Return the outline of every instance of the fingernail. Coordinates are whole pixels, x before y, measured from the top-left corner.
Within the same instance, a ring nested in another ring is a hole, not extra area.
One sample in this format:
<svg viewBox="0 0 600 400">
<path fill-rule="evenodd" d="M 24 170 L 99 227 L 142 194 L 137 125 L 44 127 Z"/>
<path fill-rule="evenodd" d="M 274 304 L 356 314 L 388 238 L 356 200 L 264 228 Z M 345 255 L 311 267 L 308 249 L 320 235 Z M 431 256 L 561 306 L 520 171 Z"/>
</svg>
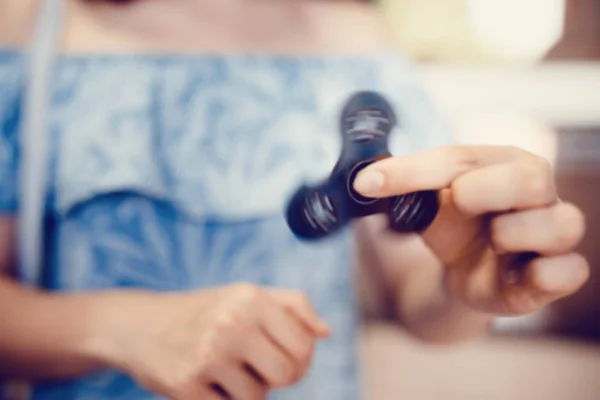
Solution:
<svg viewBox="0 0 600 400">
<path fill-rule="evenodd" d="M 325 322 L 321 320 L 321 321 L 318 322 L 318 326 L 320 331 L 325 332 L 329 332 L 331 329 L 331 327 Z"/>
<path fill-rule="evenodd" d="M 331 328 L 326 322 L 321 319 L 317 319 L 313 326 L 314 333 L 320 336 L 329 336 L 331 332 Z"/>
<path fill-rule="evenodd" d="M 330 327 L 324 327 L 318 334 L 320 337 L 325 338 L 330 337 L 332 333 L 332 331 Z"/>
<path fill-rule="evenodd" d="M 354 189 L 359 192 L 363 194 L 375 193 L 382 189 L 384 184 L 384 176 L 381 172 L 375 171 L 368 171 L 363 173 L 359 173 L 357 177 L 354 182 Z"/>
</svg>

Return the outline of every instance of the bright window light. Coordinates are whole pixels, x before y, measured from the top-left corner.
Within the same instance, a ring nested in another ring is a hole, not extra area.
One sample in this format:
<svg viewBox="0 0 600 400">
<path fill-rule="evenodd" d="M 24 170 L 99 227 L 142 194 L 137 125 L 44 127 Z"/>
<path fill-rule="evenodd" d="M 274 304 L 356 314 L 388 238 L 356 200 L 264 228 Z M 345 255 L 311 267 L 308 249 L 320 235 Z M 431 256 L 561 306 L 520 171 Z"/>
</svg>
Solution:
<svg viewBox="0 0 600 400">
<path fill-rule="evenodd" d="M 564 32 L 565 6 L 565 0 L 467 0 L 471 25 L 477 41 L 488 50 L 506 57 L 532 61 L 540 60 L 561 38 Z"/>
</svg>

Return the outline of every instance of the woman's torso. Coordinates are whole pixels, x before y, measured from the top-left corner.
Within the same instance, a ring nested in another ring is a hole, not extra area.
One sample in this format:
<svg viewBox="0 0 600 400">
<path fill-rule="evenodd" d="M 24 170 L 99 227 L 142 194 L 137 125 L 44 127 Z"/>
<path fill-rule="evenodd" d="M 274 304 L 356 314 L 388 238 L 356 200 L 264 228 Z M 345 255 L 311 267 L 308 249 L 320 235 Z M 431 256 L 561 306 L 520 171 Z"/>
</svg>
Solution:
<svg viewBox="0 0 600 400">
<path fill-rule="evenodd" d="M 375 17 L 355 4 L 322 6 L 313 1 L 298 9 L 275 8 L 262 10 L 278 23 L 259 32 L 238 27 L 240 18 L 232 14 L 224 25 L 211 35 L 205 30 L 214 15 L 196 8 L 182 13 L 151 0 L 123 13 L 104 8 L 93 13 L 78 3 L 72 6 L 65 34 L 65 52 L 58 57 L 53 70 L 52 97 L 49 105 L 51 157 L 47 215 L 48 249 L 44 285 L 51 290 L 72 291 L 136 287 L 158 290 L 192 290 L 241 281 L 304 290 L 336 334 L 318 347 L 309 376 L 297 387 L 274 395 L 273 399 L 355 399 L 359 393 L 355 342 L 357 321 L 351 239 L 347 232 L 318 244 L 306 245 L 291 235 L 281 214 L 287 198 L 300 183 L 325 177 L 337 159 L 339 145 L 337 125 L 339 111 L 347 97 L 356 90 L 384 91 L 398 109 L 403 129 L 396 134 L 393 149 L 396 154 L 413 152 L 444 143 L 446 134 L 404 60 L 378 50 L 385 48 L 378 31 L 366 27 Z M 20 106 L 24 79 L 23 56 L 15 50 L 0 51 L 0 108 L 4 130 L 3 157 L 5 166 L 18 164 L 17 136 L 22 110 Z M 151 397 L 125 376 L 112 371 L 71 382 L 36 387 L 36 399 L 146 399 Z M 341 38 L 353 21 L 365 30 L 354 48 Z M 165 31 L 169 19 L 152 17 L 172 11 L 174 31 Z M 126 17 L 146 13 L 127 28 Z M 377 51 L 366 51 L 368 40 Z M 260 27 L 268 20 L 255 20 Z"/>
</svg>

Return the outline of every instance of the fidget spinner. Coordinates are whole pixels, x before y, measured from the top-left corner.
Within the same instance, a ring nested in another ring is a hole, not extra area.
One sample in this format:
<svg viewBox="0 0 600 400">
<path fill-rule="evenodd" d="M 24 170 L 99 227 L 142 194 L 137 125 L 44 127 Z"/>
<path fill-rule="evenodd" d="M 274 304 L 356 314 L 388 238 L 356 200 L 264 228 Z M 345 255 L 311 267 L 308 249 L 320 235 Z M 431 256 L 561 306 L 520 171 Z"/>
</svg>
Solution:
<svg viewBox="0 0 600 400">
<path fill-rule="evenodd" d="M 353 182 L 360 171 L 376 161 L 391 157 L 388 144 L 390 134 L 398 122 L 392 106 L 384 97 L 374 92 L 359 92 L 352 96 L 345 106 L 341 115 L 340 128 L 342 139 L 342 148 L 340 156 L 329 177 L 321 183 L 312 186 L 306 185 L 301 186 L 290 199 L 286 212 L 287 225 L 297 237 L 308 240 L 318 240 L 329 236 L 340 230 L 355 219 L 377 214 L 387 213 L 389 229 L 399 233 L 419 233 L 428 228 L 438 214 L 439 206 L 438 191 L 423 191 L 387 198 L 374 198 L 364 197 L 353 189 Z"/>
</svg>

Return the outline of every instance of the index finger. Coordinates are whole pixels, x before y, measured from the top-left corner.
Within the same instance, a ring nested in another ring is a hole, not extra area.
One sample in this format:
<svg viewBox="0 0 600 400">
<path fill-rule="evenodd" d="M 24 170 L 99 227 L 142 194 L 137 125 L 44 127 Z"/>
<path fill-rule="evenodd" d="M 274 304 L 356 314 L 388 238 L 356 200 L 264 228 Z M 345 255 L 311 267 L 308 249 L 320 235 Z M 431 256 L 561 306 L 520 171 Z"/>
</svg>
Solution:
<svg viewBox="0 0 600 400">
<path fill-rule="evenodd" d="M 354 189 L 361 194 L 370 197 L 388 197 L 426 190 L 439 190 L 449 187 L 455 179 L 468 172 L 494 164 L 505 163 L 514 159 L 523 151 L 513 147 L 493 146 L 447 146 L 412 155 L 400 157 L 391 157 L 374 163 L 363 169 L 357 176 L 354 182 Z"/>
<path fill-rule="evenodd" d="M 331 335 L 331 329 L 327 323 L 321 319 L 304 294 L 298 292 L 275 289 L 270 289 L 270 293 L 276 301 L 277 301 L 286 308 L 307 327 L 316 335 L 325 337 Z"/>
</svg>

